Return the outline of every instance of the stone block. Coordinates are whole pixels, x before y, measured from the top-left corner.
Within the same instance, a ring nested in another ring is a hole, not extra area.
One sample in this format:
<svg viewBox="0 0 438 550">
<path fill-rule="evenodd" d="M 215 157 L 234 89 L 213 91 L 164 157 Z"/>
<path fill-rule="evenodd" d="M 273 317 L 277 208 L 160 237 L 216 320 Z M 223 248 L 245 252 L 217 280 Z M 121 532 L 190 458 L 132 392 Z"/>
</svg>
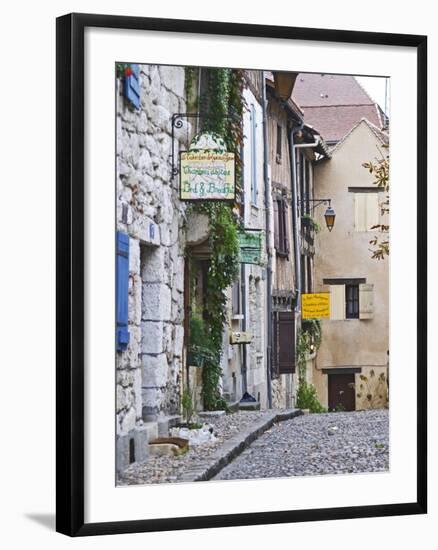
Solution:
<svg viewBox="0 0 438 550">
<path fill-rule="evenodd" d="M 168 252 L 163 246 L 156 249 L 147 249 L 144 255 L 144 259 L 141 274 L 142 280 L 146 283 L 155 283 L 167 281 L 168 277 L 166 265 Z"/>
<path fill-rule="evenodd" d="M 143 283 L 143 292 L 142 315 L 143 320 L 153 321 L 170 320 L 171 316 L 171 291 L 169 287 L 162 283 Z"/>
<path fill-rule="evenodd" d="M 148 440 L 150 441 L 157 438 L 158 436 L 158 423 L 156 422 L 144 422 L 143 427 L 147 430 L 148 434 Z"/>
<path fill-rule="evenodd" d="M 207 239 L 209 235 L 209 219 L 207 215 L 194 212 L 189 215 L 187 221 L 186 238 L 186 244 L 192 246 L 203 243 Z"/>
<path fill-rule="evenodd" d="M 142 385 L 142 368 L 137 368 L 139 369 L 135 369 L 134 373 L 133 390 L 135 398 L 135 403 L 136 415 L 137 419 L 142 417 L 142 401 L 141 397 Z"/>
<path fill-rule="evenodd" d="M 182 356 L 183 345 L 184 341 L 184 330 L 183 326 L 177 325 L 174 328 L 174 354 L 177 358 Z"/>
<path fill-rule="evenodd" d="M 131 370 L 121 370 L 117 372 L 117 384 L 125 388 L 134 384 L 134 375 L 135 371 Z"/>
<path fill-rule="evenodd" d="M 128 432 L 132 430 L 135 426 L 136 422 L 136 413 L 135 408 L 131 407 L 126 413 L 123 417 L 121 421 L 121 431 L 124 432 Z"/>
<path fill-rule="evenodd" d="M 168 365 L 166 355 L 164 353 L 157 355 L 150 355 L 144 354 L 142 357 L 142 385 L 148 387 L 153 386 L 160 387 L 165 385 L 168 377 Z"/>
<path fill-rule="evenodd" d="M 163 345 L 164 327 L 164 323 L 161 321 L 146 321 L 142 323 L 142 332 L 143 336 L 142 341 L 142 353 L 151 354 L 159 354 L 163 353 L 164 349 Z"/>
<path fill-rule="evenodd" d="M 138 325 L 141 323 L 141 306 L 142 298 L 141 294 L 142 288 L 140 274 L 131 274 L 129 280 L 128 312 L 128 316 L 130 323 Z"/>
<path fill-rule="evenodd" d="M 156 421 L 162 404 L 163 396 L 163 392 L 161 388 L 148 388 L 142 387 L 142 404 L 143 402 L 142 415 L 144 422 Z"/>
<path fill-rule="evenodd" d="M 141 242 L 141 244 L 147 244 L 155 246 L 159 246 L 160 242 L 160 237 L 158 228 L 154 221 L 150 218 L 144 215 L 139 215 L 134 218 L 130 227 L 130 233 L 133 237 L 138 238 Z"/>
<path fill-rule="evenodd" d="M 149 432 L 144 426 L 140 427 L 137 426 L 134 430 L 133 434 L 134 436 L 134 442 L 135 462 L 140 463 L 144 462 L 147 458 L 149 453 L 149 444 L 148 446 L 149 438 Z"/>
<path fill-rule="evenodd" d="M 129 465 L 129 438 L 130 440 L 129 434 L 118 434 L 116 442 L 116 462 L 117 470 L 120 472 L 127 468 Z"/>
<path fill-rule="evenodd" d="M 171 91 L 178 96 L 183 97 L 185 88 L 185 71 L 183 67 L 167 66 L 160 66 L 159 69 L 161 80 L 161 84 L 170 91 Z"/>
<path fill-rule="evenodd" d="M 134 238 L 130 238 L 129 243 L 129 268 L 130 272 L 135 273 L 140 273 L 140 244 L 139 240 Z"/>
<path fill-rule="evenodd" d="M 171 129 L 171 115 L 167 109 L 161 105 L 153 105 L 151 112 L 151 121 L 158 129 L 162 130 L 167 133 L 170 133 Z"/>
</svg>

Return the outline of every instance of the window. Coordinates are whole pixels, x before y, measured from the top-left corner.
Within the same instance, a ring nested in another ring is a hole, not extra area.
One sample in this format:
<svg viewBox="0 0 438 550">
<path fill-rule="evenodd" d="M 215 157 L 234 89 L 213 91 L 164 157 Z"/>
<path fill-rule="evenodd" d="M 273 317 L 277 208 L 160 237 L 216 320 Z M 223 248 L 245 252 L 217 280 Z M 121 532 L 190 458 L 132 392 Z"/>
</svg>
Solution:
<svg viewBox="0 0 438 550">
<path fill-rule="evenodd" d="M 330 284 L 330 316 L 331 320 L 359 319 L 372 319 L 374 310 L 373 303 L 374 285 L 360 282 L 365 279 L 339 279 L 336 281 L 331 278 L 330 283 L 324 282 L 326 284 Z"/>
<path fill-rule="evenodd" d="M 235 280 L 232 286 L 232 312 L 233 316 L 238 315 L 241 313 L 240 302 L 240 293 L 241 295 L 240 286 L 240 282 L 237 278 L 237 280 Z"/>
<path fill-rule="evenodd" d="M 278 255 L 287 256 L 289 252 L 289 246 L 287 226 L 287 213 L 288 211 L 286 199 L 283 197 L 277 197 L 274 201 L 274 234 L 275 248 Z"/>
<path fill-rule="evenodd" d="M 359 285 L 355 284 L 349 284 L 345 286 L 345 293 L 346 315 L 346 319 L 352 319 L 359 318 Z"/>
<path fill-rule="evenodd" d="M 257 135 L 256 130 L 257 126 L 256 117 L 256 113 L 254 104 L 251 104 L 251 114 L 250 118 L 251 122 L 251 200 L 253 204 L 257 204 L 257 139 Z"/>
<path fill-rule="evenodd" d="M 276 159 L 277 163 L 281 163 L 282 155 L 282 129 L 281 125 L 277 124 L 276 148 Z"/>
<path fill-rule="evenodd" d="M 379 194 L 376 192 L 354 192 L 354 214 L 355 216 L 354 221 L 355 231 L 362 232 L 367 231 L 371 231 L 373 226 L 379 224 L 379 203 L 378 198 Z"/>
</svg>

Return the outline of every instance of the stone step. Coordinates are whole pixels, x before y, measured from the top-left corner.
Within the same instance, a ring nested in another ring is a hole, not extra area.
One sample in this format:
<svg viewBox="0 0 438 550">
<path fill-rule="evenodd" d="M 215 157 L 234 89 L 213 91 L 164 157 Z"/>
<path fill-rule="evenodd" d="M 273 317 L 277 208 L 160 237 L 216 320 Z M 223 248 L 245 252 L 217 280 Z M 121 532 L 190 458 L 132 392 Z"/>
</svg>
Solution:
<svg viewBox="0 0 438 550">
<path fill-rule="evenodd" d="M 238 406 L 239 410 L 244 411 L 259 411 L 260 409 L 260 402 L 256 401 L 243 401 L 245 402 L 239 401 Z"/>
</svg>

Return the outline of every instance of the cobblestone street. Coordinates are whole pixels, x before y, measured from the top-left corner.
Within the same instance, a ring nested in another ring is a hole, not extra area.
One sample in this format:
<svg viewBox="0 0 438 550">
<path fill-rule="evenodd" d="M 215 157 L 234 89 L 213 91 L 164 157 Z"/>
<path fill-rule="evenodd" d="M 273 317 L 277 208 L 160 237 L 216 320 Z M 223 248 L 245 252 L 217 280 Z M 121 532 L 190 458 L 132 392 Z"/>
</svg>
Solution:
<svg viewBox="0 0 438 550">
<path fill-rule="evenodd" d="M 353 412 L 304 415 L 275 425 L 258 439 L 237 458 L 213 479 L 240 479 L 368 472 L 385 471 L 389 469 L 389 427 L 387 410 L 372 410 Z"/>
<path fill-rule="evenodd" d="M 387 471 L 389 466 L 389 439 L 388 410 L 376 410 L 341 413 L 309 414 L 275 423 L 238 456 L 216 474 L 213 480 L 239 479 L 349 473 Z M 216 436 L 213 442 L 197 447 L 190 447 L 188 453 L 180 456 L 152 456 L 143 464 L 130 465 L 119 477 L 119 484 L 124 485 L 198 481 L 206 478 L 201 476 L 220 456 L 225 457 L 227 449 L 232 448 L 237 440 L 274 415 L 274 411 L 259 412 L 241 412 L 210 419 Z"/>
</svg>

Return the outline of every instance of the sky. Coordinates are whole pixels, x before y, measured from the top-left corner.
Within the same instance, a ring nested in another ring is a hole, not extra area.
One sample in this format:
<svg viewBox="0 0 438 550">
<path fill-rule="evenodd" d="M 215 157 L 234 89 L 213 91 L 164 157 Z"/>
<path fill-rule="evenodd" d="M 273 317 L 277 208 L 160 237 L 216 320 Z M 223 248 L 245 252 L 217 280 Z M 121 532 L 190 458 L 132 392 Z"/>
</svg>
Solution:
<svg viewBox="0 0 438 550">
<path fill-rule="evenodd" d="M 356 77 L 356 78 L 365 90 L 376 103 L 378 103 L 382 110 L 385 111 L 385 81 L 389 82 L 388 83 L 388 96 L 386 114 L 390 116 L 389 110 L 390 106 L 390 80 L 383 77 Z"/>
</svg>

